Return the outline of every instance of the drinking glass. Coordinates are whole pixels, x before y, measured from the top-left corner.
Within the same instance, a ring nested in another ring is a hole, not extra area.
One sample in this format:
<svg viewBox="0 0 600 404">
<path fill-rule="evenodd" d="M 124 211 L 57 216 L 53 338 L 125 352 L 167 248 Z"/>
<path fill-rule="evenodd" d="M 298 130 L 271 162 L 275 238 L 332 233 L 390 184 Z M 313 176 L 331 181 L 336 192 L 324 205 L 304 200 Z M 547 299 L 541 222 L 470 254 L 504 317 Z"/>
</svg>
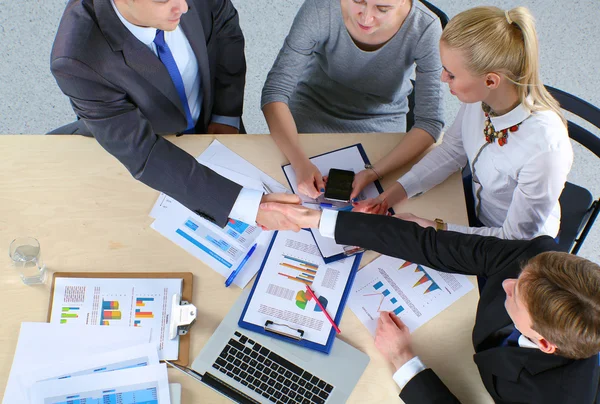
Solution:
<svg viewBox="0 0 600 404">
<path fill-rule="evenodd" d="M 9 254 L 13 266 L 19 274 L 24 284 L 28 285 L 43 284 L 46 276 L 46 268 L 41 256 L 40 245 L 37 239 L 30 237 L 20 237 L 13 240 L 9 247 Z"/>
</svg>

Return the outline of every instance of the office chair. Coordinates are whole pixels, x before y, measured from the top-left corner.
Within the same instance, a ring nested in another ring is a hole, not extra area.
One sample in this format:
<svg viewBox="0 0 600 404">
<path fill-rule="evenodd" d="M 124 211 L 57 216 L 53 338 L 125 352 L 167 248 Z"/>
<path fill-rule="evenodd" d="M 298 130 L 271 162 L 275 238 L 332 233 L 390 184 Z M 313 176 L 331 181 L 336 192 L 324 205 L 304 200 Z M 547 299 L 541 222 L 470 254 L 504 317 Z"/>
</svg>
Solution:
<svg viewBox="0 0 600 404">
<path fill-rule="evenodd" d="M 590 191 L 580 186 L 567 182 L 559 200 L 561 208 L 561 223 L 558 236 L 558 243 L 561 250 L 573 254 L 577 254 L 594 223 L 600 211 L 600 198 L 594 199 Z M 580 117 L 600 130 L 600 109 L 577 97 L 556 88 L 545 86 L 551 94 L 559 103 L 562 109 Z M 600 138 L 589 131 L 571 121 L 568 121 L 568 129 L 569 137 L 589 150 L 600 159 Z"/>
<path fill-rule="evenodd" d="M 413 90 L 408 97 L 408 104 L 409 110 L 406 116 L 406 131 L 410 130 L 414 124 L 414 118 L 415 96 L 415 81 L 411 79 Z M 427 8 L 437 15 L 441 22 L 442 30 L 446 26 L 449 21 L 448 17 L 445 13 L 435 6 L 427 1 L 424 0 L 420 0 Z"/>
</svg>

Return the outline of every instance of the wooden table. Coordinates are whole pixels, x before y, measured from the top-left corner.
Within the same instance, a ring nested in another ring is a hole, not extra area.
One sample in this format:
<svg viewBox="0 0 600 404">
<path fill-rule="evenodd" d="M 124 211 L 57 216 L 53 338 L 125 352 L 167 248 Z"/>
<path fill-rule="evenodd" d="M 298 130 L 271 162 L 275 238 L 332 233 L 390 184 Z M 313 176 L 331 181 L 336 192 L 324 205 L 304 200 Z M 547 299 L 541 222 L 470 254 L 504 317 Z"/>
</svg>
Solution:
<svg viewBox="0 0 600 404">
<path fill-rule="evenodd" d="M 198 319 L 191 331 L 191 359 L 196 356 L 240 293 L 240 288 L 223 288 L 223 278 L 210 268 L 150 228 L 149 212 L 158 195 L 156 191 L 135 180 L 117 160 L 104 151 L 94 139 L 77 136 L 6 136 L 0 136 L 0 246 L 7 249 L 11 240 L 18 236 L 34 236 L 40 241 L 43 256 L 49 271 L 155 271 L 190 271 L 194 273 L 194 302 L 199 309 Z M 431 366 L 463 403 L 481 403 L 492 402 L 484 388 L 472 359 L 471 333 L 478 295 L 476 289 L 414 333 L 414 348 L 427 365 Z M 25 286 L 10 265 L 6 254 L 0 262 L 0 301 L 2 326 L 0 330 L 0 390 L 3 394 L 10 370 L 21 321 L 46 321 L 49 297 L 49 286 Z M 371 335 L 350 310 L 346 310 L 341 325 L 343 339 L 370 356 L 371 361 L 348 402 L 353 403 L 399 402 L 398 389 L 392 379 L 393 370 L 376 349 Z M 441 217 L 448 222 L 463 224 L 467 222 L 460 176 L 455 174 L 438 187 L 395 208 L 429 218 Z M 268 135 L 230 135 L 217 137 L 222 143 L 282 183 L 287 185 L 281 166 L 288 162 Z M 396 145 L 401 134 L 334 134 L 328 135 L 301 135 L 301 143 L 309 156 L 361 142 L 371 161 L 375 162 Z M 227 403 L 227 399 L 170 368 L 169 380 L 183 385 L 183 403 Z M 196 157 L 216 138 L 212 136 L 185 136 L 169 139 Z M 383 186 L 388 188 L 402 172 L 398 171 L 384 179 Z M 362 266 L 375 258 L 377 254 L 368 252 L 362 262 Z"/>
</svg>

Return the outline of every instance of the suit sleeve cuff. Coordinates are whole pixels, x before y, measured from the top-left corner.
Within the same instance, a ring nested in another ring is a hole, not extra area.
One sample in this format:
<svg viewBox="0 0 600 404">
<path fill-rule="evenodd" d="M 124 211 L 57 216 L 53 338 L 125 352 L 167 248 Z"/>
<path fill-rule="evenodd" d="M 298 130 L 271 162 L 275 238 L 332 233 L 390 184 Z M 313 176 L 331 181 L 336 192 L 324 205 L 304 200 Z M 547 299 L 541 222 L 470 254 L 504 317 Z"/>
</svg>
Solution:
<svg viewBox="0 0 600 404">
<path fill-rule="evenodd" d="M 229 215 L 230 218 L 241 221 L 248 224 L 253 225 L 256 223 L 256 218 L 263 194 L 263 192 L 250 189 L 242 188 L 233 206 Z"/>
<path fill-rule="evenodd" d="M 212 115 L 211 120 L 211 122 L 216 123 L 222 124 L 234 127 L 238 129 L 239 131 L 240 125 L 240 118 L 238 117 L 232 117 L 216 115 Z"/>
<path fill-rule="evenodd" d="M 394 373 L 393 378 L 401 390 L 405 387 L 412 378 L 422 371 L 426 369 L 426 367 L 419 358 L 416 356 L 407 362 Z"/>
<path fill-rule="evenodd" d="M 335 239 L 335 229 L 338 215 L 339 211 L 328 209 L 323 209 L 319 225 L 319 231 L 322 236 Z"/>
</svg>

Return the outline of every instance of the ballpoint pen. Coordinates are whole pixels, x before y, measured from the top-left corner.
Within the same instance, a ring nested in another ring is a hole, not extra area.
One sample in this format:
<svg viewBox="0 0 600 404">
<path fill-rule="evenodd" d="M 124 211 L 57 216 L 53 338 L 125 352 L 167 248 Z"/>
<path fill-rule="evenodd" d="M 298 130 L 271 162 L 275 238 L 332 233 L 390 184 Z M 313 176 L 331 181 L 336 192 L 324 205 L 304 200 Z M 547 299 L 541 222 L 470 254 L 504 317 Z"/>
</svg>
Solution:
<svg viewBox="0 0 600 404">
<path fill-rule="evenodd" d="M 240 263 L 236 269 L 232 272 L 225 282 L 225 286 L 228 287 L 230 286 L 234 279 L 238 274 L 254 252 L 257 246 L 256 242 L 250 249 L 244 258 Z"/>
<path fill-rule="evenodd" d="M 319 307 L 338 334 L 342 333 L 341 332 L 339 328 L 335 323 L 328 313 L 325 308 L 315 295 L 313 291 L 307 283 L 306 288 L 306 289 L 311 297 L 313 298 L 318 306 Z"/>
</svg>

